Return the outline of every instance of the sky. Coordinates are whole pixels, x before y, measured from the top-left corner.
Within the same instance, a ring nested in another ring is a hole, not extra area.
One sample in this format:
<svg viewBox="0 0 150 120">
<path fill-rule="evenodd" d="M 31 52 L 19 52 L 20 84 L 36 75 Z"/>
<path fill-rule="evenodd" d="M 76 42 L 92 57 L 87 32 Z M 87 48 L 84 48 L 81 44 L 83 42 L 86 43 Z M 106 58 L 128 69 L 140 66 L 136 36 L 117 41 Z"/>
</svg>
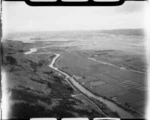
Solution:
<svg viewBox="0 0 150 120">
<path fill-rule="evenodd" d="M 3 32 L 13 32 L 18 31 L 16 32 L 37 31 L 54 31 L 75 30 L 92 30 L 113 29 L 124 29 L 133 28 L 131 29 L 138 28 L 144 28 L 144 26 L 145 6 L 146 2 L 141 1 L 141 2 L 130 1 L 126 1 L 123 5 L 119 6 L 111 7 L 49 7 L 33 7 L 29 6 L 24 2 L 8 2 L 4 1 L 2 5 L 2 18 Z"/>
</svg>

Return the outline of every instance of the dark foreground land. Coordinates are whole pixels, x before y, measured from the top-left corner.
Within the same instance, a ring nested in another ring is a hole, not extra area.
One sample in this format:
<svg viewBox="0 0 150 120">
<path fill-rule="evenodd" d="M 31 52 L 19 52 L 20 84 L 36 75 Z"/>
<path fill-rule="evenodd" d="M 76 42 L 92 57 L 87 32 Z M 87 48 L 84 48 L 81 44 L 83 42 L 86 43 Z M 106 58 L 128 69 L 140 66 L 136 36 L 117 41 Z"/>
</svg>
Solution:
<svg viewBox="0 0 150 120">
<path fill-rule="evenodd" d="M 90 118 L 97 117 L 102 117 L 102 116 L 94 107 L 89 104 L 88 103 L 88 102 L 84 97 L 79 99 L 72 97 L 71 95 L 76 93 L 77 94 L 78 92 L 72 89 L 64 79 L 63 76 L 58 76 L 52 69 L 48 67 L 49 62 L 48 59 L 49 59 L 51 55 L 47 55 L 37 54 L 25 56 L 23 52 L 28 51 L 32 44 L 24 43 L 18 41 L 12 42 L 13 41 L 8 41 L 3 43 L 3 49 L 4 53 L 3 58 L 3 67 L 7 74 L 7 84 L 8 92 L 12 94 L 11 95 L 8 102 L 10 109 L 9 114 L 9 118 L 20 118 L 43 117 L 54 117 L 58 118 L 65 117 L 86 117 Z"/>
</svg>

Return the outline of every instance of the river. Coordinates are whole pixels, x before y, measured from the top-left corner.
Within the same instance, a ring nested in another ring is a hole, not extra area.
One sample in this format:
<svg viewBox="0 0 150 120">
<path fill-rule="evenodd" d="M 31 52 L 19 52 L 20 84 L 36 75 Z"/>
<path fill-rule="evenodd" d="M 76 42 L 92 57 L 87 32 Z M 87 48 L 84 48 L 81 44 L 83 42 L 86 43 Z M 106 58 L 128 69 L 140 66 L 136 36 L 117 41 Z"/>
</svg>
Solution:
<svg viewBox="0 0 150 120">
<path fill-rule="evenodd" d="M 105 62 L 98 60 L 97 60 L 93 58 L 87 58 L 89 59 L 99 63 L 102 64 L 108 65 L 114 67 L 119 68 L 121 70 L 126 70 L 138 73 L 143 74 L 144 74 L 144 72 L 131 69 L 123 67 L 121 67 L 111 63 Z"/>
<path fill-rule="evenodd" d="M 30 51 L 25 52 L 24 54 L 26 55 L 31 54 L 35 52 L 37 52 L 37 48 L 31 48 Z"/>
<path fill-rule="evenodd" d="M 54 53 L 52 53 L 56 55 L 55 56 L 52 61 L 49 65 L 49 67 L 53 69 L 66 77 L 66 80 L 70 82 L 72 84 L 82 93 L 87 96 L 88 96 L 89 100 L 91 98 L 93 98 L 103 103 L 104 104 L 111 110 L 118 113 L 118 115 L 122 118 L 134 118 L 134 116 L 128 111 L 127 111 L 113 102 L 109 100 L 105 99 L 104 98 L 100 96 L 96 96 L 96 95 L 89 91 L 80 84 L 72 77 L 68 74 L 60 70 L 56 67 L 54 65 L 56 61 L 60 56 L 60 54 Z M 24 53 L 25 55 L 32 54 L 32 53 L 37 51 L 37 49 L 35 48 L 31 48 L 30 51 Z"/>
</svg>

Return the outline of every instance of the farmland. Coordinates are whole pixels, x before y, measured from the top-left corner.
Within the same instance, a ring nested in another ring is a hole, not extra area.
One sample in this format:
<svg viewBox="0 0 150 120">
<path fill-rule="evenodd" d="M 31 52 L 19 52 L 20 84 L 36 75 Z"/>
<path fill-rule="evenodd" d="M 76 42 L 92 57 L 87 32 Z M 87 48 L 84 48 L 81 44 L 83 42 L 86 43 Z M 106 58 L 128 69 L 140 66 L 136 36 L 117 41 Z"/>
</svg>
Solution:
<svg viewBox="0 0 150 120">
<path fill-rule="evenodd" d="M 87 58 L 91 56 L 90 52 L 82 51 L 75 51 L 71 52 L 65 52 L 62 57 L 58 60 L 57 66 L 64 71 L 72 75 L 79 82 L 88 89 L 89 89 L 100 96 L 104 96 L 115 101 L 120 103 L 125 106 L 128 105 L 134 109 L 138 110 L 137 112 L 144 114 L 143 108 L 144 106 L 142 103 L 140 107 L 138 103 L 144 101 L 145 95 L 145 78 L 145 73 L 139 73 L 131 71 L 127 69 L 120 69 L 120 67 L 116 67 L 109 65 L 96 62 L 89 59 Z M 119 64 L 121 64 L 120 62 L 119 60 Z M 139 66 L 142 67 L 144 66 Z"/>
</svg>

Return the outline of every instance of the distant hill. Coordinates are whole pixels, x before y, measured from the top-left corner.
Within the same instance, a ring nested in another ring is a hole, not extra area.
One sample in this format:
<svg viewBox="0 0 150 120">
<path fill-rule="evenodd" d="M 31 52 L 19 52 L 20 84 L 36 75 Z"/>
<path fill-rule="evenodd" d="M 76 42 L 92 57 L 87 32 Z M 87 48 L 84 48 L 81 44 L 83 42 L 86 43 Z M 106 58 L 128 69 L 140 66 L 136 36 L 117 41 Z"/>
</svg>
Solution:
<svg viewBox="0 0 150 120">
<path fill-rule="evenodd" d="M 48 39 L 52 40 L 57 39 L 70 39 L 75 38 L 73 39 L 79 38 L 84 36 L 84 38 L 86 37 L 93 36 L 97 36 L 102 35 L 101 33 L 113 34 L 117 35 L 134 36 L 142 36 L 146 35 L 144 33 L 144 29 L 113 29 L 111 30 L 83 30 L 67 31 L 40 31 L 24 32 L 16 32 L 8 33 L 5 37 L 5 39 L 8 39 L 13 40 L 11 39 L 20 40 L 24 40 L 22 39 L 26 40 L 27 39 L 32 41 L 37 40 L 41 40 Z"/>
<path fill-rule="evenodd" d="M 118 34 L 122 35 L 126 35 L 133 36 L 133 35 L 138 36 L 144 36 L 145 35 L 144 30 L 145 29 L 115 29 L 111 30 L 103 30 L 100 32 L 105 33 L 113 34 L 120 35 Z"/>
</svg>

